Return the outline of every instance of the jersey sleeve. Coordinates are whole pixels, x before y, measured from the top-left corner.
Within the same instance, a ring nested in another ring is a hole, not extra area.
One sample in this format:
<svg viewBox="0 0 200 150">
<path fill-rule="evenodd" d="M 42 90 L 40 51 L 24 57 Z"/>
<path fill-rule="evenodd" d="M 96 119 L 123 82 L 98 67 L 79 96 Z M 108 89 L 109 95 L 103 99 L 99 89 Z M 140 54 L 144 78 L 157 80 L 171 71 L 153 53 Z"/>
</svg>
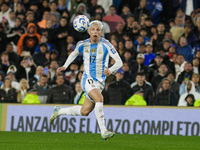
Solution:
<svg viewBox="0 0 200 150">
<path fill-rule="evenodd" d="M 79 53 L 83 52 L 83 47 L 84 43 L 81 41 L 79 42 L 78 42 L 74 51 L 70 54 L 65 63 L 62 67 L 63 67 L 67 68 L 75 59 L 79 54 Z"/>
<path fill-rule="evenodd" d="M 111 73 L 115 73 L 118 69 L 122 67 L 123 64 L 121 59 L 118 53 L 112 44 L 108 41 L 106 41 L 106 45 L 109 47 L 108 50 L 109 55 L 115 60 L 115 64 L 111 67 L 109 69 Z"/>
</svg>

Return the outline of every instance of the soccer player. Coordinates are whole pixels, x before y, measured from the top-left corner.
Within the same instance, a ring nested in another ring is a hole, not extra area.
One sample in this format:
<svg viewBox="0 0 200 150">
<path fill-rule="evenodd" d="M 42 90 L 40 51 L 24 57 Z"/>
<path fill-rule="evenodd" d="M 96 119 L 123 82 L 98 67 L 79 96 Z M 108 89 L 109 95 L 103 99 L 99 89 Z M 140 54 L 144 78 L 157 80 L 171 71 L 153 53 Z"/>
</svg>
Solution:
<svg viewBox="0 0 200 150">
<path fill-rule="evenodd" d="M 119 55 L 115 49 L 109 41 L 101 37 L 102 34 L 103 24 L 99 21 L 96 20 L 91 22 L 88 31 L 90 38 L 83 41 L 78 42 L 74 51 L 71 53 L 63 66 L 58 68 L 57 71 L 58 72 L 64 71 L 77 56 L 82 52 L 84 61 L 84 71 L 81 82 L 81 86 L 86 94 L 85 102 L 84 102 L 83 106 L 76 106 L 65 108 L 61 108 L 58 106 L 54 106 L 54 111 L 50 119 L 51 124 L 54 120 L 54 119 L 61 115 L 88 116 L 91 111 L 95 108 L 95 113 L 98 124 L 101 131 L 101 136 L 104 141 L 114 136 L 115 132 L 111 132 L 106 129 L 105 124 L 103 108 L 103 97 L 101 93 L 104 88 L 105 84 L 105 79 L 110 75 L 119 69 L 122 65 L 121 59 Z M 109 57 L 110 56 L 115 60 L 115 64 L 108 69 Z"/>
</svg>

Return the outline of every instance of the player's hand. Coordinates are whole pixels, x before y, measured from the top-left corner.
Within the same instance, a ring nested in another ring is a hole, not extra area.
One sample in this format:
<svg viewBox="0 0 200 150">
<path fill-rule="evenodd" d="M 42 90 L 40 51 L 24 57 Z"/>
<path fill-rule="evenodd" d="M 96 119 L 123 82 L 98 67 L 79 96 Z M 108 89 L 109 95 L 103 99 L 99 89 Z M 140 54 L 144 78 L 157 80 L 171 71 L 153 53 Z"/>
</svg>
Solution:
<svg viewBox="0 0 200 150">
<path fill-rule="evenodd" d="M 111 75 L 111 73 L 109 69 L 105 69 L 107 70 L 103 70 L 105 71 L 103 72 L 105 75 L 107 77 Z"/>
<path fill-rule="evenodd" d="M 58 74 L 59 73 L 62 71 L 66 70 L 66 68 L 64 67 L 60 67 L 56 70 Z"/>
</svg>

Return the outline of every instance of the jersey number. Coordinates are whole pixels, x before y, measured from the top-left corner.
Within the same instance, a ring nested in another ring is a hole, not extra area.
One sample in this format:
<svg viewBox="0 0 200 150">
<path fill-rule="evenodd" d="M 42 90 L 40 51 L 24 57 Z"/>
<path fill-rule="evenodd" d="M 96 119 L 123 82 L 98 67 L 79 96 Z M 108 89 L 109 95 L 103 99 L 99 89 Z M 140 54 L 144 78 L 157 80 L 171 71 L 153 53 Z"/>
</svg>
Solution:
<svg viewBox="0 0 200 150">
<path fill-rule="evenodd" d="M 93 80 L 91 79 L 89 79 L 87 80 L 89 84 L 93 84 Z"/>
<path fill-rule="evenodd" d="M 96 58 L 96 56 L 90 56 L 90 61 L 91 63 L 95 62 Z"/>
</svg>

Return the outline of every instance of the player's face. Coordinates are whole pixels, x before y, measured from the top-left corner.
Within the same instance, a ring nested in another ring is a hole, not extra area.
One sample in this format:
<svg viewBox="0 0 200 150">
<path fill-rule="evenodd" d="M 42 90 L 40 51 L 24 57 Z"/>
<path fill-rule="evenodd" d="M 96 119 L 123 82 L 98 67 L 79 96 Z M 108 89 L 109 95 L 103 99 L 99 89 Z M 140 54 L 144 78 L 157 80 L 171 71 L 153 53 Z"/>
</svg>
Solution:
<svg viewBox="0 0 200 150">
<path fill-rule="evenodd" d="M 96 43 L 99 42 L 100 38 L 101 34 L 102 36 L 102 31 L 100 27 L 96 25 L 97 26 L 92 26 L 89 31 L 90 38 L 92 43 Z"/>
</svg>

